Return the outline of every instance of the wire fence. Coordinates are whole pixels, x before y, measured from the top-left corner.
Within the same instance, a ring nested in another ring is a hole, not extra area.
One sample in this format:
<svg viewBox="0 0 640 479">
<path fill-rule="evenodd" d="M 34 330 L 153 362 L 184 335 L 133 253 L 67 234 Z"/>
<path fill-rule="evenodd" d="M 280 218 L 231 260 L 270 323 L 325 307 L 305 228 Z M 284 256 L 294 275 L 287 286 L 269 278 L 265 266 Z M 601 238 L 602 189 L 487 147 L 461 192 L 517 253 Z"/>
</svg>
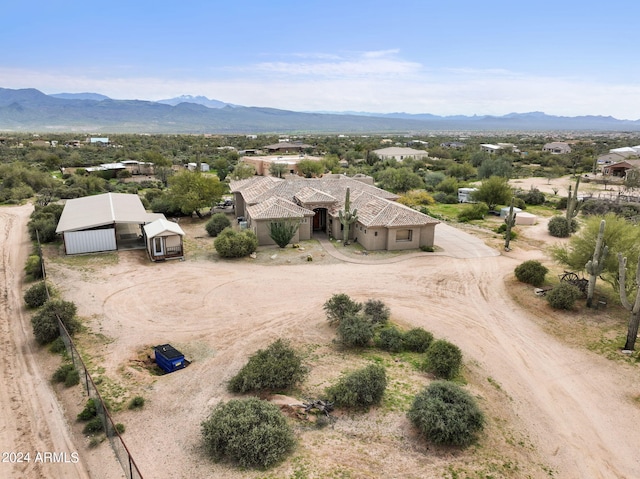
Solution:
<svg viewBox="0 0 640 479">
<path fill-rule="evenodd" d="M 127 479 L 144 479 L 138 468 L 132 456 L 118 430 L 89 372 L 68 331 L 60 317 L 56 314 L 61 338 L 65 344 L 66 350 L 69 355 L 74 366 L 78 372 L 82 383 L 89 398 L 93 399 L 96 409 L 96 415 L 102 422 L 103 429 L 109 443 L 124 471 Z M 50 299 L 49 289 L 47 285 L 45 265 L 39 241 L 38 242 L 38 254 L 40 257 L 42 272 L 47 296 Z"/>
</svg>

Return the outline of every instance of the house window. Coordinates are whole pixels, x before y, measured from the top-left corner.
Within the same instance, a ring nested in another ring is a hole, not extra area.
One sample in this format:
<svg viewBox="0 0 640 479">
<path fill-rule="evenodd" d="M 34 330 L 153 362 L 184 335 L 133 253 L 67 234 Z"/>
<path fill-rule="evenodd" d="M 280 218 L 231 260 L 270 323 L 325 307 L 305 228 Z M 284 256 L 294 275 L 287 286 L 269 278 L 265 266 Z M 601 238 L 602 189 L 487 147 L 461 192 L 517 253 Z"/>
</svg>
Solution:
<svg viewBox="0 0 640 479">
<path fill-rule="evenodd" d="M 410 229 L 401 229 L 396 231 L 396 241 L 398 242 L 407 241 L 411 241 L 412 239 L 412 230 Z"/>
<path fill-rule="evenodd" d="M 378 231 L 374 232 L 374 236 L 378 236 L 378 232 L 376 232 Z"/>
</svg>

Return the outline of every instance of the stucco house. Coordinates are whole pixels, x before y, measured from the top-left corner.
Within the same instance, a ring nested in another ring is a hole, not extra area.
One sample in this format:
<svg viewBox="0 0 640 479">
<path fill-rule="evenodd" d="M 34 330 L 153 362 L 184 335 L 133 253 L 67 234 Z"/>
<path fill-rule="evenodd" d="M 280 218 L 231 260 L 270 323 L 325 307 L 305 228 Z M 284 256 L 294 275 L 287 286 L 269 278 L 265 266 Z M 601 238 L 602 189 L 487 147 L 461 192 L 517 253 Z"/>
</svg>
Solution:
<svg viewBox="0 0 640 479">
<path fill-rule="evenodd" d="M 624 178 L 629 170 L 636 169 L 640 169 L 640 159 L 628 159 L 618 162 L 604 166 L 602 170 L 603 175 L 607 176 L 611 176 L 620 177 Z"/>
<path fill-rule="evenodd" d="M 271 177 L 255 177 L 231 182 L 230 189 L 234 196 L 237 215 L 243 217 L 247 225 L 257 236 L 260 245 L 276 244 L 269 236 L 269 226 L 271 222 L 285 220 L 298 222 L 299 228 L 294 241 L 310 239 L 317 235 L 324 235 L 343 240 L 343 226 L 339 220 L 339 211 L 343 210 L 347 187 L 350 191 L 351 209 L 357 209 L 358 220 L 350 227 L 350 240 L 360 243 L 366 250 L 399 250 L 433 246 L 437 220 L 396 202 L 398 196 L 360 180 L 342 175 L 326 175 L 321 178 L 293 178 L 285 180 Z"/>
<path fill-rule="evenodd" d="M 543 152 L 547 152 L 553 154 L 563 154 L 570 153 L 572 150 L 569 144 L 565 142 L 551 142 L 545 144 L 542 149 Z"/>
<path fill-rule="evenodd" d="M 389 159 L 394 159 L 400 162 L 404 160 L 409 158 L 418 159 L 428 158 L 428 152 L 424 150 L 420 150 L 411 148 L 401 147 L 386 147 L 388 148 L 377 149 L 372 151 L 382 160 Z"/>
</svg>

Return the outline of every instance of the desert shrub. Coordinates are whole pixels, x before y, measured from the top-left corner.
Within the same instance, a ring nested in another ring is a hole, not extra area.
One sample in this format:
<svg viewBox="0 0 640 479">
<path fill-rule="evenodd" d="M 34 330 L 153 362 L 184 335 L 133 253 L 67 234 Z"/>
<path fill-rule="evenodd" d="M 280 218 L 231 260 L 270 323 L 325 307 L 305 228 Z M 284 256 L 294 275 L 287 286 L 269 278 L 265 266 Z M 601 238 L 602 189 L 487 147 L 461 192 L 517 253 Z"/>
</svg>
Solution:
<svg viewBox="0 0 640 479">
<path fill-rule="evenodd" d="M 480 202 L 475 204 L 469 205 L 462 209 L 458 214 L 458 220 L 462 222 L 467 222 L 473 220 L 479 220 L 483 219 L 486 215 L 488 213 L 489 209 L 486 203 Z"/>
<path fill-rule="evenodd" d="M 228 386 L 230 391 L 240 393 L 251 391 L 272 390 L 285 390 L 299 382 L 305 377 L 307 370 L 303 365 L 301 357 L 289 344 L 286 340 L 278 339 L 263 350 L 259 350 L 250 357 L 247 363 L 230 381 Z"/>
<path fill-rule="evenodd" d="M 212 215 L 211 219 L 206 223 L 205 228 L 209 236 L 215 237 L 226 228 L 231 226 L 231 222 L 225 213 L 217 213 Z"/>
<path fill-rule="evenodd" d="M 94 434 L 103 431 L 104 427 L 102 419 L 99 417 L 95 417 L 89 420 L 85 425 L 83 429 L 83 434 Z"/>
<path fill-rule="evenodd" d="M 459 201 L 457 195 L 453 194 L 449 194 L 441 191 L 437 191 L 433 196 L 434 200 L 439 203 L 444 204 L 457 204 Z"/>
<path fill-rule="evenodd" d="M 376 345 L 381 349 L 390 352 L 401 352 L 404 348 L 404 334 L 394 326 L 393 326 L 382 329 L 379 333 L 376 339 Z"/>
<path fill-rule="evenodd" d="M 535 188 L 531 188 L 531 189 L 525 192 L 518 192 L 516 197 L 521 199 L 528 205 L 543 205 L 546 199 L 544 193 L 539 190 L 540 189 Z"/>
<path fill-rule="evenodd" d="M 56 233 L 55 231 L 64 207 L 62 204 L 52 203 L 45 206 L 37 206 L 30 216 L 30 219 L 28 223 L 28 229 L 31 240 L 35 242 L 38 237 L 42 243 L 54 242 L 56 238 Z"/>
<path fill-rule="evenodd" d="M 97 409 L 95 401 L 93 398 L 89 398 L 86 403 L 84 409 L 77 415 L 77 419 L 81 421 L 87 421 L 91 419 L 96 417 L 97 413 Z"/>
<path fill-rule="evenodd" d="M 217 405 L 206 420 L 201 423 L 201 430 L 205 447 L 212 458 L 216 461 L 225 459 L 237 464 L 242 467 L 263 468 L 268 468 L 283 460 L 286 455 L 293 449 L 295 442 L 293 433 L 285 418 L 277 406 L 255 398 L 232 400 Z"/>
<path fill-rule="evenodd" d="M 457 346 L 445 340 L 435 340 L 430 345 L 426 351 L 425 360 L 423 365 L 425 370 L 434 374 L 439 378 L 448 379 L 454 378 L 458 373 L 462 364 L 462 352 Z"/>
<path fill-rule="evenodd" d="M 32 316 L 31 320 L 36 341 L 41 344 L 46 344 L 56 339 L 59 335 L 59 330 L 57 320 L 58 316 L 71 336 L 79 329 L 80 324 L 76 317 L 77 308 L 73 302 L 53 299 L 48 301 Z"/>
<path fill-rule="evenodd" d="M 519 209 L 524 210 L 526 209 L 526 205 L 525 201 L 521 198 L 515 197 L 514 200 L 514 207 Z"/>
<path fill-rule="evenodd" d="M 528 260 L 517 266 L 514 271 L 516 278 L 521 282 L 533 285 L 534 286 L 539 286 L 544 283 L 545 277 L 549 270 L 537 260 Z"/>
<path fill-rule="evenodd" d="M 214 246 L 218 254 L 224 258 L 237 258 L 247 256 L 257 250 L 258 242 L 256 235 L 252 232 L 248 230 L 237 232 L 230 228 L 225 228 L 216 238 L 214 242 Z"/>
<path fill-rule="evenodd" d="M 126 429 L 124 424 L 120 423 L 116 423 L 115 425 L 115 429 L 119 434 L 123 434 L 124 433 Z"/>
<path fill-rule="evenodd" d="M 550 219 L 548 225 L 548 231 L 551 236 L 563 238 L 564 237 L 568 237 L 574 232 L 578 230 L 578 224 L 575 218 L 573 218 L 569 221 L 563 216 L 557 215 Z"/>
<path fill-rule="evenodd" d="M 68 372 L 66 376 L 64 381 L 65 387 L 70 387 L 79 384 L 80 380 L 79 371 L 74 368 Z"/>
<path fill-rule="evenodd" d="M 49 348 L 50 352 L 55 354 L 62 353 L 66 350 L 66 346 L 62 338 L 58 337 L 50 343 Z"/>
<path fill-rule="evenodd" d="M 382 301 L 378 300 L 369 299 L 364 303 L 363 312 L 364 316 L 368 319 L 374 324 L 383 324 L 387 322 L 390 316 L 390 311 L 388 307 Z"/>
<path fill-rule="evenodd" d="M 132 410 L 136 409 L 140 409 L 144 406 L 145 402 L 145 401 L 144 397 L 140 396 L 134 396 L 136 397 L 132 398 L 130 402 L 129 401 L 128 409 Z"/>
<path fill-rule="evenodd" d="M 421 353 L 426 351 L 433 340 L 433 334 L 422 328 L 414 328 L 404 333 L 404 346 L 406 350 Z"/>
<path fill-rule="evenodd" d="M 299 228 L 300 224 L 299 222 L 290 220 L 282 220 L 282 221 L 269 222 L 269 234 L 271 239 L 281 248 L 285 248 L 294 237 Z"/>
<path fill-rule="evenodd" d="M 76 370 L 72 363 L 67 364 L 63 364 L 53 373 L 52 377 L 52 381 L 56 383 L 60 383 L 65 382 L 68 374 L 73 370 Z"/>
<path fill-rule="evenodd" d="M 460 446 L 466 446 L 474 442 L 478 433 L 484 428 L 484 415 L 471 395 L 454 383 L 443 381 L 435 381 L 417 395 L 407 415 L 410 420 L 428 440 L 436 444 Z"/>
<path fill-rule="evenodd" d="M 546 293 L 545 297 L 552 308 L 568 310 L 572 309 L 576 300 L 582 296 L 582 292 L 575 286 L 567 282 L 563 282 Z"/>
<path fill-rule="evenodd" d="M 25 266 L 25 272 L 28 277 L 35 280 L 42 279 L 43 275 L 41 257 L 36 254 L 28 256 Z"/>
<path fill-rule="evenodd" d="M 340 407 L 366 409 L 373 405 L 380 403 L 387 385 L 387 381 L 385 368 L 381 365 L 377 364 L 372 364 L 361 369 L 352 372 L 341 377 L 337 383 L 327 388 L 326 393 L 330 400 Z"/>
<path fill-rule="evenodd" d="M 375 333 L 373 324 L 366 318 L 358 314 L 351 314 L 341 319 L 337 329 L 338 341 L 348 347 L 364 347 L 369 345 L 373 339 Z"/>
<path fill-rule="evenodd" d="M 37 308 L 43 305 L 48 299 L 47 291 L 47 287 L 44 281 L 42 281 L 34 285 L 27 290 L 24 295 L 24 300 L 26 304 L 29 308 Z"/>
<path fill-rule="evenodd" d="M 354 301 L 346 294 L 341 293 L 339 294 L 335 294 L 328 300 L 324 303 L 323 308 L 330 324 L 339 324 L 344 317 L 357 314 L 362 308 L 362 304 Z"/>
</svg>

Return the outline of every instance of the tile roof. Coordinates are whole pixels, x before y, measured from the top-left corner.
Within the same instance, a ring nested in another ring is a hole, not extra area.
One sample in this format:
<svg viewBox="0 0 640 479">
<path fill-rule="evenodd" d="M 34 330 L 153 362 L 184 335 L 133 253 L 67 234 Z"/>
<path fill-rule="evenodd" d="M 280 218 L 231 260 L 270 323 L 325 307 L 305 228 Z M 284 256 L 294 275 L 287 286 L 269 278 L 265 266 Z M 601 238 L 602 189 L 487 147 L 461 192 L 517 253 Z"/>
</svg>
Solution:
<svg viewBox="0 0 640 479">
<path fill-rule="evenodd" d="M 302 218 L 305 216 L 314 216 L 314 211 L 304 208 L 286 199 L 277 197 L 272 197 L 260 203 L 247 207 L 247 211 L 250 217 L 255 220 L 266 219 Z"/>
<path fill-rule="evenodd" d="M 399 196 L 376 187 L 343 175 L 328 175 L 322 178 L 310 179 L 302 178 L 270 181 L 256 177 L 231 183 L 231 192 L 241 192 L 247 205 L 247 212 L 253 219 L 260 219 L 292 217 L 303 217 L 298 212 L 298 216 L 288 216 L 292 205 L 308 212 L 313 212 L 294 203 L 296 201 L 303 205 L 308 204 L 329 203 L 333 198 L 333 203 L 327 207 L 331 215 L 337 216 L 339 210 L 344 208 L 344 201 L 347 188 L 350 189 L 351 208 L 357 208 L 358 221 L 366 227 L 396 227 L 435 224 L 440 223 L 437 220 L 396 202 Z M 278 203 L 275 198 L 287 201 Z"/>
</svg>

